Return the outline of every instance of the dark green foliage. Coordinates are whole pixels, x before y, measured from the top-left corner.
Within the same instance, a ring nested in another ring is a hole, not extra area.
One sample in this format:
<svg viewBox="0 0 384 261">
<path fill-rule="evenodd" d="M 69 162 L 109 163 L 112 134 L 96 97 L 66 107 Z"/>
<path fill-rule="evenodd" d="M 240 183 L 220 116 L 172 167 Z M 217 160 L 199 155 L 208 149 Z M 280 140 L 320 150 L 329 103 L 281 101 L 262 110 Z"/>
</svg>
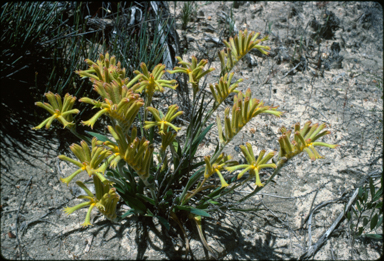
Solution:
<svg viewBox="0 0 384 261">
<path fill-rule="evenodd" d="M 350 227 L 354 234 L 354 237 L 358 237 L 364 234 L 364 236 L 369 238 L 376 239 L 382 239 L 382 234 L 375 233 L 377 229 L 382 226 L 383 218 L 383 211 L 382 207 L 383 203 L 383 178 L 381 175 L 381 187 L 378 189 L 375 188 L 372 178 L 370 178 L 369 183 L 359 188 L 356 204 L 356 209 L 353 205 L 349 212 L 347 212 L 347 218 L 350 223 Z"/>
</svg>

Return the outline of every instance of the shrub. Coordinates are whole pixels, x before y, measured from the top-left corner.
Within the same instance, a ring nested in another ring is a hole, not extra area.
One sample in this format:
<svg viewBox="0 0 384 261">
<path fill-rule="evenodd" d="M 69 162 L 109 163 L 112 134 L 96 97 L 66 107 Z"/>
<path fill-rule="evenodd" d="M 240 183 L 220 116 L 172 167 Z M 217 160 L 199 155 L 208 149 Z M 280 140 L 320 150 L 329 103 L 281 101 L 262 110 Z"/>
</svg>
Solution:
<svg viewBox="0 0 384 261">
<path fill-rule="evenodd" d="M 310 120 L 303 125 L 296 123 L 291 131 L 281 126 L 280 149 L 278 153 L 255 149 L 248 142 L 240 147 L 245 160 L 245 164 L 240 164 L 223 152 L 224 148 L 242 129 L 251 119 L 261 114 L 279 117 L 284 113 L 253 97 L 249 88 L 245 93 L 236 90 L 242 80 L 233 81 L 234 73 L 230 73 L 235 64 L 252 49 L 257 49 L 267 56 L 270 48 L 259 44 L 269 38 L 258 39 L 259 33 L 245 31 L 224 43 L 228 47 L 218 53 L 221 64 L 221 77 L 218 83 L 209 85 L 212 99 L 207 103 L 205 91 L 201 89 L 200 80 L 215 69 L 205 69 L 208 60 L 199 61 L 193 56 L 190 62 L 177 57 L 180 66 L 166 72 L 171 74 L 178 73 L 187 74 L 193 93 L 192 100 L 193 108 L 185 136 L 182 141 L 175 137 L 180 129 L 174 121 L 183 113 L 176 104 L 170 105 L 166 113 L 157 108 L 151 106 L 155 92 L 164 92 L 164 88 L 177 89 L 176 80 L 164 80 L 165 66 L 159 63 L 151 73 L 144 62 L 140 66 L 142 71 L 134 71 L 135 77 L 131 80 L 126 77 L 126 71 L 116 59 L 108 54 L 101 55 L 97 62 L 86 59 L 89 69 L 76 71 L 81 77 L 90 79 L 96 92 L 101 96 L 102 100 L 96 100 L 86 97 L 80 98 L 80 102 L 91 104 L 98 112 L 90 119 L 81 123 L 92 128 L 97 120 L 104 115 L 111 121 L 108 127 L 110 137 L 92 132 L 87 132 L 92 138 L 84 137 L 77 133 L 71 117 L 80 111 L 72 108 L 76 98 L 68 94 L 62 100 L 59 94 L 45 93 L 49 103 L 36 102 L 36 105 L 45 109 L 52 115 L 34 129 L 49 128 L 55 118 L 66 128 L 83 140 L 78 144 L 73 144 L 70 148 L 77 160 L 62 155 L 58 157 L 77 166 L 78 170 L 69 176 L 60 180 L 67 184 L 76 176 L 85 170 L 93 178 L 96 194 L 92 194 L 81 181 L 76 184 L 86 191 L 87 195 L 79 197 L 88 201 L 64 210 L 69 214 L 83 207 L 89 207 L 83 226 L 90 225 L 90 211 L 95 207 L 110 220 L 117 221 L 133 214 L 158 218 L 161 223 L 166 229 L 170 229 L 170 222 L 176 222 L 185 236 L 187 252 L 190 247 L 182 224 L 187 218 L 195 222 L 204 245 L 214 256 L 215 254 L 205 241 L 201 226 L 201 219 L 219 210 L 240 210 L 236 205 L 263 189 L 290 159 L 304 151 L 312 161 L 322 158 L 315 147 L 320 146 L 334 148 L 338 146 L 318 141 L 321 137 L 331 133 L 325 129 L 325 124 L 313 124 Z M 207 125 L 208 120 L 231 93 L 236 93 L 233 98 L 233 106 L 224 110 L 224 123 L 218 114 L 216 118 L 219 140 L 214 153 L 201 160 L 195 155 L 201 143 L 214 124 Z M 249 194 L 230 204 L 224 202 L 225 196 L 252 180 L 256 188 Z M 116 205 L 120 197 L 131 208 L 123 216 L 116 217 Z M 272 175 L 262 184 L 260 170 L 264 168 L 273 169 Z M 218 177 L 221 183 L 215 184 L 213 177 Z"/>
</svg>

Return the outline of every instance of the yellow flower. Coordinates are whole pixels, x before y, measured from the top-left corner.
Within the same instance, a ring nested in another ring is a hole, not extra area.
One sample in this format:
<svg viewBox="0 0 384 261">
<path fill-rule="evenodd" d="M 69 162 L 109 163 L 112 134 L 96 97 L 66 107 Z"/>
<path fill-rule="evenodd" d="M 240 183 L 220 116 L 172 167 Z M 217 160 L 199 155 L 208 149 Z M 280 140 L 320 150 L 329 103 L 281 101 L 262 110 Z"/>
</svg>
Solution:
<svg viewBox="0 0 384 261">
<path fill-rule="evenodd" d="M 167 132 L 167 131 L 166 127 L 170 127 L 174 129 L 177 133 L 181 128 L 175 126 L 170 122 L 172 121 L 178 116 L 183 114 L 184 112 L 183 111 L 175 112 L 180 108 L 176 105 L 173 105 L 169 106 L 168 111 L 165 117 L 156 109 L 152 107 L 147 107 L 147 110 L 150 111 L 155 119 L 155 121 L 145 121 L 144 129 L 148 129 L 154 126 L 158 126 L 159 128 L 159 134 L 164 136 Z"/>
<path fill-rule="evenodd" d="M 206 156 L 205 155 L 204 160 L 206 164 L 205 168 L 204 179 L 208 179 L 210 177 L 215 173 L 218 175 L 221 183 L 221 188 L 229 186 L 223 177 L 220 171 L 224 169 L 227 165 L 232 165 L 238 162 L 234 161 L 229 161 L 233 158 L 229 155 L 225 155 L 223 152 L 215 161 L 212 165 L 210 162 L 210 156 Z"/>
<path fill-rule="evenodd" d="M 275 154 L 275 152 L 271 152 L 266 155 L 265 154 L 266 151 L 264 150 L 261 151 L 257 159 L 255 158 L 251 144 L 247 142 L 246 147 L 242 145 L 238 146 L 241 148 L 242 152 L 248 163 L 249 164 L 241 164 L 236 166 L 230 167 L 225 167 L 228 171 L 232 172 L 236 170 L 243 169 L 238 175 L 238 179 L 240 179 L 248 170 L 250 174 L 256 178 L 255 186 L 259 186 L 264 186 L 263 185 L 260 180 L 259 173 L 260 170 L 264 168 L 276 168 L 276 165 L 272 163 L 267 163 Z"/>
<path fill-rule="evenodd" d="M 183 66 L 181 67 L 176 67 L 175 66 L 173 70 L 168 70 L 167 72 L 171 74 L 176 73 L 184 73 L 188 75 L 189 77 L 189 82 L 192 84 L 194 95 L 199 91 L 198 86 L 198 84 L 201 78 L 215 69 L 211 68 L 205 71 L 203 70 L 204 66 L 208 63 L 208 60 L 204 59 L 197 63 L 197 58 L 194 56 L 192 56 L 192 60 L 191 64 L 190 62 L 183 61 L 181 57 L 177 56 L 175 57 L 179 60 L 179 64 Z"/>
<path fill-rule="evenodd" d="M 72 121 L 72 114 L 80 113 L 78 109 L 72 109 L 72 108 L 76 99 L 77 98 L 72 96 L 67 93 L 64 98 L 64 103 L 62 103 L 61 95 L 57 94 L 53 94 L 52 92 L 44 93 L 50 103 L 35 102 L 35 106 L 36 105 L 47 110 L 52 116 L 46 119 L 39 125 L 31 129 L 41 129 L 45 124 L 48 130 L 55 118 L 65 127 L 69 126 L 70 127 L 75 125 Z"/>
<path fill-rule="evenodd" d="M 178 85 L 172 85 L 176 83 L 176 80 L 169 80 L 161 79 L 165 72 L 165 65 L 159 63 L 153 70 L 151 74 L 147 68 L 145 63 L 141 62 L 140 66 L 142 70 L 142 73 L 137 70 L 133 72 L 139 77 L 139 82 L 131 88 L 136 92 L 140 93 L 145 91 L 146 99 L 146 106 L 150 106 L 154 92 L 157 91 L 164 92 L 164 87 L 166 87 L 175 90 Z"/>
<path fill-rule="evenodd" d="M 102 161 L 112 154 L 112 152 L 103 148 L 97 144 L 97 139 L 94 137 L 92 140 L 92 152 L 85 141 L 81 141 L 81 146 L 77 144 L 72 144 L 70 147 L 71 150 L 80 161 L 74 160 L 64 155 L 60 155 L 58 156 L 61 160 L 65 160 L 78 166 L 80 168 L 66 178 L 61 178 L 61 180 L 68 185 L 71 180 L 76 176 L 83 171 L 87 171 L 89 176 L 95 175 L 104 183 L 110 182 L 104 178 L 103 174 L 108 166 L 109 161 L 104 162 L 99 168 Z"/>
</svg>

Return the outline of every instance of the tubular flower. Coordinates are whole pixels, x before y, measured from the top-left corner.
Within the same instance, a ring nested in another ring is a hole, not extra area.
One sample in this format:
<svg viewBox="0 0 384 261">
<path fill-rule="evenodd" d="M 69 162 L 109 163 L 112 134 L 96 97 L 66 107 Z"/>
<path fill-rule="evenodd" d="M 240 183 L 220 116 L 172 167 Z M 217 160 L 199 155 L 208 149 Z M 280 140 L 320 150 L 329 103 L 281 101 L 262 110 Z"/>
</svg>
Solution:
<svg viewBox="0 0 384 261">
<path fill-rule="evenodd" d="M 324 123 L 320 125 L 316 123 L 311 126 L 312 122 L 310 120 L 304 124 L 304 128 L 300 129 L 300 123 L 296 123 L 294 126 L 294 139 L 290 142 L 291 131 L 287 131 L 285 127 L 279 128 L 283 135 L 278 139 L 280 146 L 280 150 L 278 156 L 279 158 L 284 157 L 288 159 L 304 151 L 307 153 L 311 160 L 319 159 L 324 157 L 319 154 L 315 148 L 315 146 L 322 146 L 330 148 L 335 148 L 340 145 L 334 145 L 321 142 L 316 142 L 319 138 L 332 133 L 329 131 L 325 131 L 321 132 L 327 125 Z"/>
<path fill-rule="evenodd" d="M 214 86 L 211 83 L 210 86 L 209 85 L 212 94 L 215 100 L 215 107 L 217 107 L 232 93 L 239 93 L 239 91 L 234 89 L 236 89 L 239 85 L 239 83 L 243 81 L 243 79 L 240 79 L 231 85 L 231 81 L 234 74 L 235 73 L 230 73 L 229 76 L 227 72 L 223 77 L 220 78 L 219 83 Z"/>
<path fill-rule="evenodd" d="M 170 88 L 174 90 L 176 89 L 178 85 L 171 85 L 176 83 L 176 80 L 167 80 L 161 79 L 165 72 L 165 65 L 159 64 L 153 68 L 152 73 L 149 73 L 146 64 L 142 62 L 140 66 L 142 70 L 142 73 L 137 70 L 133 72 L 138 75 L 135 77 L 140 77 L 140 82 L 133 86 L 132 89 L 136 92 L 140 93 L 144 90 L 147 98 L 146 105 L 148 105 L 151 103 L 154 92 L 157 91 L 164 92 L 164 87 Z"/>
<path fill-rule="evenodd" d="M 252 118 L 262 113 L 266 113 L 274 115 L 278 117 L 282 116 L 282 112 L 276 110 L 278 106 L 274 107 L 268 106 L 263 106 L 263 101 L 258 100 L 255 98 L 251 99 L 251 90 L 248 88 L 245 95 L 241 92 L 234 96 L 234 104 L 232 110 L 232 119 L 229 118 L 230 110 L 229 106 L 225 110 L 225 122 L 224 120 L 225 135 L 223 132 L 219 116 L 217 116 L 217 123 L 220 143 L 226 144 L 247 124 Z"/>
<path fill-rule="evenodd" d="M 92 209 L 96 206 L 99 211 L 110 220 L 114 220 L 116 217 L 116 206 L 120 198 L 117 194 L 115 188 L 111 188 L 109 184 L 103 184 L 98 180 L 94 179 L 95 183 L 96 197 L 80 180 L 75 183 L 80 187 L 86 192 L 88 196 L 84 195 L 81 195 L 77 198 L 82 199 L 87 199 L 89 202 L 84 202 L 77 205 L 73 207 L 65 207 L 64 212 L 68 214 L 68 215 L 81 208 L 89 206 L 86 216 L 85 221 L 82 225 L 84 227 L 91 225 L 90 220 L 91 213 Z"/>
<path fill-rule="evenodd" d="M 72 109 L 73 106 L 76 99 L 77 98 L 67 93 L 64 98 L 64 104 L 62 101 L 62 97 L 58 94 L 54 94 L 51 92 L 43 94 L 48 98 L 49 103 L 36 102 L 35 105 L 45 109 L 49 112 L 52 116 L 46 119 L 39 125 L 31 129 L 41 129 L 45 124 L 48 130 L 54 120 L 57 119 L 62 125 L 63 123 L 64 128 L 68 126 L 71 127 L 75 125 L 72 121 L 72 114 L 80 113 L 78 109 Z"/>
<path fill-rule="evenodd" d="M 175 66 L 173 70 L 168 70 L 167 72 L 171 74 L 176 73 L 184 73 L 188 75 L 189 77 L 189 82 L 192 84 L 194 95 L 199 91 L 198 86 L 198 84 L 201 78 L 215 69 L 211 68 L 207 70 L 203 70 L 204 66 L 208 63 L 208 60 L 204 59 L 197 63 L 197 58 L 194 56 L 192 56 L 192 60 L 191 64 L 190 62 L 183 61 L 181 57 L 177 56 L 176 57 L 179 61 L 178 65 L 179 64 L 183 66 L 181 67 L 176 67 Z"/>
<path fill-rule="evenodd" d="M 210 162 L 210 156 L 206 156 L 205 155 L 204 160 L 206 164 L 205 168 L 204 179 L 208 179 L 210 177 L 215 173 L 218 175 L 221 183 L 221 188 L 229 186 L 223 177 L 220 171 L 224 169 L 224 167 L 231 165 L 233 165 L 237 163 L 236 161 L 229 161 L 233 158 L 229 155 L 225 155 L 223 152 L 215 161 L 212 165 Z"/>
<path fill-rule="evenodd" d="M 257 49 L 262 53 L 266 55 L 270 54 L 266 50 L 272 49 L 268 46 L 262 46 L 258 44 L 268 39 L 268 35 L 263 38 L 258 40 L 255 39 L 261 34 L 259 33 L 252 32 L 248 35 L 248 30 L 243 31 L 245 32 L 239 31 L 239 35 L 234 38 L 230 37 L 230 43 L 224 40 L 223 42 L 227 47 L 227 54 L 224 49 L 218 53 L 221 62 L 221 66 L 222 74 L 231 70 L 239 60 L 241 60 L 247 53 L 253 49 Z M 225 58 L 228 60 L 225 63 Z"/>
<path fill-rule="evenodd" d="M 180 130 L 181 129 L 177 127 L 170 123 L 176 118 L 176 117 L 183 114 L 184 113 L 183 111 L 175 112 L 180 108 L 176 105 L 170 105 L 167 113 L 164 118 L 162 112 L 160 116 L 160 112 L 156 109 L 152 107 L 147 107 L 147 110 L 150 111 L 155 119 L 155 121 L 145 121 L 144 129 L 148 129 L 154 126 L 158 126 L 159 128 L 159 134 L 164 136 L 167 132 L 167 128 L 168 126 L 174 129 L 176 132 Z"/>
<path fill-rule="evenodd" d="M 104 183 L 108 183 L 109 181 L 105 179 L 103 175 L 105 171 L 109 164 L 109 160 L 106 161 L 99 167 L 103 160 L 112 154 L 112 152 L 103 148 L 100 144 L 95 137 L 92 140 L 92 150 L 90 150 L 86 142 L 81 140 L 81 146 L 77 144 L 72 144 L 70 147 L 71 150 L 80 161 L 77 161 L 68 157 L 64 155 L 59 155 L 58 158 L 77 165 L 79 169 L 66 178 L 61 178 L 61 181 L 68 185 L 71 180 L 76 176 L 83 171 L 87 171 L 88 176 L 95 175 Z"/>
<path fill-rule="evenodd" d="M 126 132 L 128 131 L 134 120 L 139 110 L 144 104 L 144 100 L 140 98 L 139 94 L 135 94 L 132 90 L 128 90 L 118 97 L 120 98 L 115 98 L 112 100 L 105 98 L 105 102 L 96 101 L 86 97 L 82 98 L 78 101 L 88 103 L 94 105 L 94 108 L 100 108 L 101 110 L 95 114 L 92 118 L 87 121 L 82 121 L 82 125 L 87 125 L 93 127 L 98 118 L 104 114 L 108 114 L 111 118 L 115 119 L 124 130 Z M 126 89 L 124 85 L 123 90 Z"/>
<path fill-rule="evenodd" d="M 116 125 L 115 128 L 108 126 L 109 131 L 116 141 L 117 145 L 113 145 L 115 154 L 112 156 L 113 160 L 113 166 L 116 166 L 119 160 L 122 159 L 126 162 L 133 168 L 134 168 L 139 177 L 145 180 L 149 177 L 149 169 L 151 162 L 154 146 L 149 144 L 151 143 L 143 137 L 141 140 L 137 137 L 137 129 L 133 128 L 130 136 L 124 135 L 120 126 Z M 111 146 L 111 144 L 108 145 Z"/>
<path fill-rule="evenodd" d="M 241 148 L 242 152 L 248 163 L 249 164 L 241 164 L 236 166 L 230 167 L 225 167 L 228 171 L 232 172 L 236 170 L 243 169 L 238 175 L 238 179 L 240 179 L 248 170 L 250 174 L 250 175 L 255 177 L 256 179 L 255 185 L 258 186 L 263 186 L 263 185 L 260 180 L 259 173 L 260 170 L 264 168 L 276 168 L 276 165 L 272 163 L 267 163 L 275 154 L 275 152 L 271 152 L 266 155 L 265 154 L 265 150 L 260 151 L 259 156 L 255 158 L 251 144 L 247 142 L 246 147 L 242 145 L 238 146 Z"/>
<path fill-rule="evenodd" d="M 104 55 L 100 53 L 100 58 L 95 62 L 89 59 L 84 60 L 89 66 L 88 70 L 78 70 L 74 72 L 83 78 L 90 78 L 91 81 L 95 83 L 110 83 L 115 80 L 119 85 L 121 87 L 128 84 L 130 78 L 126 78 L 126 69 L 121 67 L 121 62 L 116 63 L 116 59 L 115 56 L 110 57 L 108 52 Z"/>
</svg>

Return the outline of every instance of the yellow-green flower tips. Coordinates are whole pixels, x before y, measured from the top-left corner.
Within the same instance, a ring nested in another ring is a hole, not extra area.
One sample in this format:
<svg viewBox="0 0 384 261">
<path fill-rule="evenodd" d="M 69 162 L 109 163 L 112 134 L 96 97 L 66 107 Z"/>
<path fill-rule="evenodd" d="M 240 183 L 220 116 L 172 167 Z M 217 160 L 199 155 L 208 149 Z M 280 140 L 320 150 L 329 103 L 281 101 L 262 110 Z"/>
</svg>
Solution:
<svg viewBox="0 0 384 261">
<path fill-rule="evenodd" d="M 140 66 L 143 72 L 141 74 L 138 70 L 134 71 L 134 73 L 141 76 L 140 81 L 139 83 L 132 87 L 133 88 L 135 92 L 139 92 L 140 94 L 144 89 L 146 93 L 153 93 L 154 91 L 158 91 L 162 92 L 164 91 L 164 87 L 170 88 L 175 90 L 176 89 L 178 85 L 171 85 L 176 83 L 176 80 L 167 80 L 161 79 L 165 72 L 165 65 L 161 64 L 159 64 L 153 69 L 152 73 L 149 72 L 147 68 L 145 63 L 141 62 Z"/>
<path fill-rule="evenodd" d="M 84 97 L 79 100 L 81 102 L 88 103 L 94 105 L 94 108 L 100 108 L 101 110 L 95 114 L 92 118 L 87 121 L 82 121 L 82 124 L 89 126 L 92 128 L 96 122 L 103 114 L 107 114 L 114 119 L 118 121 L 119 125 L 123 128 L 124 131 L 128 131 L 136 116 L 141 107 L 144 105 L 144 101 L 139 94 L 135 94 L 131 89 L 128 90 L 124 85 L 121 92 L 118 89 L 118 85 L 115 90 L 107 89 L 108 85 L 105 85 L 106 89 L 104 89 L 105 95 L 113 100 L 106 98 L 104 102 L 97 101 Z"/>
<path fill-rule="evenodd" d="M 45 109 L 49 112 L 52 116 L 46 119 L 40 124 L 32 129 L 37 130 L 35 129 L 40 129 L 45 125 L 47 130 L 51 126 L 52 122 L 56 119 L 65 127 L 69 126 L 70 127 L 74 125 L 72 121 L 72 114 L 80 113 L 78 109 L 72 109 L 73 106 L 76 99 L 77 98 L 67 93 L 64 98 L 64 102 L 62 102 L 62 97 L 58 94 L 54 94 L 51 92 L 47 92 L 49 93 L 45 93 L 46 98 L 48 99 L 49 103 L 36 102 L 35 105 Z"/>
<path fill-rule="evenodd" d="M 204 175 L 204 179 L 208 179 L 210 177 L 215 173 L 218 175 L 221 183 L 221 188 L 229 186 L 221 174 L 220 170 L 225 170 L 223 169 L 227 166 L 233 165 L 237 163 L 236 161 L 231 161 L 232 157 L 229 155 L 225 155 L 223 152 L 215 161 L 212 165 L 210 161 L 211 156 L 205 156 L 204 159 L 205 163 L 206 163 Z"/>
<path fill-rule="evenodd" d="M 166 115 L 162 117 L 162 116 L 158 110 L 152 107 L 147 107 L 147 110 L 151 112 L 155 120 L 156 121 L 145 121 L 144 129 L 148 129 L 154 126 L 158 126 L 160 135 L 164 135 L 168 132 L 167 130 L 168 126 L 174 129 L 177 133 L 181 128 L 175 126 L 170 122 L 172 121 L 178 116 L 182 115 L 184 113 L 183 111 L 175 112 L 180 108 L 176 105 L 173 105 L 169 106 L 168 111 Z"/>
<path fill-rule="evenodd" d="M 100 196 L 96 196 L 90 192 L 90 191 L 80 180 L 75 183 L 84 190 L 88 195 L 80 195 L 77 199 L 85 199 L 89 202 L 84 202 L 72 207 L 66 207 L 63 211 L 69 215 L 77 210 L 89 206 L 84 223 L 81 225 L 84 227 L 91 225 L 90 220 L 92 209 L 96 206 L 99 211 L 107 218 L 110 220 L 114 220 L 116 217 L 116 206 L 120 198 L 120 197 L 116 192 L 116 188 L 111 188 L 109 184 L 102 184 L 101 182 L 94 179 L 96 192 Z"/>
<path fill-rule="evenodd" d="M 313 161 L 317 159 L 324 158 L 318 152 L 315 148 L 315 146 L 322 146 L 330 148 L 335 148 L 340 145 L 334 145 L 315 141 L 320 138 L 331 133 L 330 131 L 321 131 L 327 126 L 324 123 L 320 125 L 316 124 L 311 125 L 313 122 L 309 121 L 304 124 L 303 129 L 300 129 L 300 124 L 296 123 L 294 126 L 294 137 L 292 141 L 290 139 L 291 131 L 287 131 L 286 127 L 279 128 L 283 135 L 279 137 L 278 141 L 280 145 L 279 158 L 285 157 L 288 159 L 293 157 L 301 152 L 305 151 L 309 157 Z"/>
<path fill-rule="evenodd" d="M 227 53 L 223 50 L 219 52 L 219 56 L 221 63 L 222 74 L 226 72 L 231 70 L 238 61 L 244 57 L 247 53 L 253 49 L 257 49 L 262 53 L 266 55 L 270 54 L 266 50 L 272 49 L 268 46 L 263 46 L 258 43 L 268 40 L 268 36 L 258 40 L 256 40 L 260 33 L 252 32 L 248 34 L 248 30 L 243 31 L 245 32 L 239 31 L 238 35 L 233 38 L 231 37 L 228 42 L 224 40 L 223 42 L 227 47 L 226 49 Z M 227 58 L 227 62 L 225 62 L 225 58 Z"/>
<path fill-rule="evenodd" d="M 101 162 L 113 153 L 100 146 L 97 146 L 97 139 L 94 137 L 92 140 L 92 149 L 91 151 L 85 141 L 81 141 L 80 145 L 76 144 L 72 144 L 70 147 L 71 150 L 75 155 L 79 161 L 74 160 L 64 155 L 57 156 L 62 160 L 69 162 L 79 167 L 80 168 L 66 178 L 61 178 L 61 181 L 68 185 L 71 180 L 76 176 L 83 171 L 87 171 L 88 176 L 95 175 L 104 183 L 109 182 L 104 178 L 103 174 L 108 166 L 108 161 L 104 162 L 100 167 Z"/>
<path fill-rule="evenodd" d="M 230 167 L 226 167 L 227 170 L 231 172 L 242 169 L 242 170 L 238 175 L 238 180 L 249 170 L 250 175 L 255 177 L 256 180 L 255 185 L 258 186 L 263 186 L 260 180 L 259 171 L 264 168 L 276 168 L 276 164 L 267 162 L 275 155 L 275 152 L 271 152 L 265 155 L 265 150 L 260 151 L 259 155 L 256 160 L 251 144 L 247 142 L 246 146 L 240 145 L 242 152 L 248 164 L 242 164 Z"/>
<path fill-rule="evenodd" d="M 116 192 L 116 188 L 110 188 L 108 192 L 104 194 L 102 198 L 96 203 L 96 206 L 101 213 L 107 218 L 110 220 L 114 220 L 116 217 L 116 207 L 120 197 Z"/>
<path fill-rule="evenodd" d="M 284 113 L 276 110 L 278 106 L 274 107 L 270 106 L 264 106 L 264 102 L 251 97 L 251 90 L 247 88 L 245 95 L 241 92 L 234 96 L 234 104 L 232 108 L 232 119 L 229 118 L 231 111 L 228 106 L 225 110 L 225 115 L 224 126 L 225 132 L 223 132 L 219 116 L 217 119 L 217 123 L 219 135 L 220 142 L 225 144 L 229 142 L 251 119 L 262 113 L 272 114 L 279 117 Z"/>
<path fill-rule="evenodd" d="M 176 59 L 180 62 L 178 64 L 182 65 L 182 67 L 176 67 L 175 66 L 173 70 L 168 70 L 167 72 L 171 74 L 176 73 L 184 73 L 188 75 L 189 79 L 189 81 L 192 85 L 194 94 L 195 94 L 199 91 L 198 86 L 199 80 L 207 74 L 214 70 L 214 68 L 211 68 L 207 70 L 203 70 L 204 66 L 208 63 L 208 60 L 204 59 L 197 63 L 197 58 L 194 56 L 192 56 L 192 61 L 190 62 L 183 61 L 181 57 L 177 56 L 176 55 Z"/>
<path fill-rule="evenodd" d="M 209 85 L 212 94 L 215 100 L 215 105 L 216 107 L 222 103 L 231 93 L 239 93 L 239 91 L 234 89 L 236 89 L 239 85 L 239 83 L 243 81 L 243 79 L 238 79 L 235 83 L 231 84 L 231 83 L 234 73 L 229 73 L 231 74 L 226 74 L 222 77 L 220 78 L 219 83 L 214 86 L 211 83 L 210 86 Z"/>
<path fill-rule="evenodd" d="M 110 57 L 108 52 L 104 55 L 100 54 L 100 59 L 98 59 L 96 63 L 88 59 L 84 60 L 89 66 L 89 70 L 79 70 L 74 72 L 83 78 L 90 78 L 91 81 L 98 81 L 108 83 L 114 81 L 118 82 L 120 86 L 128 82 L 128 78 L 126 78 L 126 72 L 125 68 L 121 69 L 121 64 L 119 61 L 116 65 L 116 60 L 115 56 Z"/>
</svg>

